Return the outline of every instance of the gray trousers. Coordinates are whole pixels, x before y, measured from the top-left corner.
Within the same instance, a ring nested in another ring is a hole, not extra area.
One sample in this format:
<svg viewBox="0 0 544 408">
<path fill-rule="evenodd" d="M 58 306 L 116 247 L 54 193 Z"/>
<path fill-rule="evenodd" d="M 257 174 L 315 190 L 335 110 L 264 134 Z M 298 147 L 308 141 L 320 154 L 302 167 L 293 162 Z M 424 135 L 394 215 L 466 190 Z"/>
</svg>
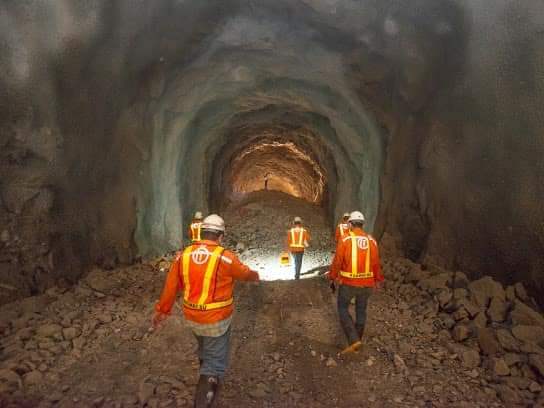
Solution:
<svg viewBox="0 0 544 408">
<path fill-rule="evenodd" d="M 337 304 L 339 317 L 342 328 L 350 345 L 361 339 L 364 331 L 366 320 L 366 311 L 369 298 L 372 292 L 372 288 L 351 286 L 347 285 L 340 285 L 338 289 Z M 353 298 L 355 298 L 355 322 L 349 312 L 349 306 Z"/>
<path fill-rule="evenodd" d="M 214 376 L 222 379 L 224 376 L 228 367 L 230 350 L 230 341 L 231 327 L 222 335 L 218 337 L 199 336 L 193 333 L 197 339 L 198 345 L 198 355 L 200 362 L 200 375 Z"/>
<path fill-rule="evenodd" d="M 295 279 L 299 279 L 300 277 L 302 262 L 302 261 L 304 253 L 303 251 L 301 252 L 293 252 L 292 255 L 294 259 L 295 269 Z"/>
</svg>

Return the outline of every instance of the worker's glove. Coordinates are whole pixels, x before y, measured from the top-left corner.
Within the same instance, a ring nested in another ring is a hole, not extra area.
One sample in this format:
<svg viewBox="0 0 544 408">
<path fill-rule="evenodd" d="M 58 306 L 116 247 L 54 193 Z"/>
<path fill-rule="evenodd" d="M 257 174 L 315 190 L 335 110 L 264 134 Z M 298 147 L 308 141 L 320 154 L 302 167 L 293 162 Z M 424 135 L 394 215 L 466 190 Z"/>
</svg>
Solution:
<svg viewBox="0 0 544 408">
<path fill-rule="evenodd" d="M 153 317 L 152 320 L 152 327 L 153 329 L 157 329 L 162 321 L 166 319 L 167 317 L 167 315 L 159 312 L 156 312 Z"/>
<path fill-rule="evenodd" d="M 330 288 L 333 294 L 336 292 L 336 285 L 334 281 L 331 281 L 330 286 Z"/>
</svg>

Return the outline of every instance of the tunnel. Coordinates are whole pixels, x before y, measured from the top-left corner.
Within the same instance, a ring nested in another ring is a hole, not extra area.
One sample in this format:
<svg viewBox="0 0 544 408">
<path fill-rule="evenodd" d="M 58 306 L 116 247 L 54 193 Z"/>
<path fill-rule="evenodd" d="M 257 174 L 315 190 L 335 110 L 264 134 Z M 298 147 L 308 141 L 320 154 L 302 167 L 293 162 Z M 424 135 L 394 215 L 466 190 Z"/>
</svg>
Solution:
<svg viewBox="0 0 544 408">
<path fill-rule="evenodd" d="M 475 277 L 490 273 L 508 283 L 520 279 L 541 287 L 542 222 L 540 177 L 542 170 L 541 116 L 535 109 L 541 99 L 539 30 L 541 11 L 537 4 L 514 6 L 502 1 L 494 15 L 486 15 L 486 2 L 420 1 L 413 10 L 395 2 L 314 1 L 245 3 L 240 1 L 212 2 L 98 2 L 93 5 L 73 0 L 30 6 L 9 2 L 2 6 L 2 204 L 3 280 L 14 289 L 1 295 L 13 298 L 22 293 L 39 293 L 59 279 L 74 281 L 93 265 L 111 267 L 179 248 L 192 211 L 217 212 L 243 195 L 264 188 L 265 177 L 270 188 L 315 203 L 325 211 L 331 229 L 341 213 L 358 208 L 367 216 L 367 228 L 379 237 L 386 232 L 400 241 L 405 255 L 416 261 L 464 270 Z M 488 37 L 489 23 L 500 20 L 501 30 Z M 503 51 L 491 52 L 486 41 L 499 42 Z"/>
<path fill-rule="evenodd" d="M 19 305 L 24 310 L 50 294 L 85 297 L 98 270 L 109 276 L 127 272 L 126 281 L 135 285 L 140 269 L 152 264 L 154 273 L 165 273 L 164 262 L 187 243 L 187 227 L 196 212 L 224 214 L 227 226 L 226 245 L 251 259 L 251 266 L 264 273 L 284 249 L 285 233 L 299 213 L 314 233 L 315 256 L 306 267 L 317 274 L 328 268 L 335 250 L 334 230 L 343 213 L 358 210 L 365 215 L 365 228 L 384 249 L 384 266 L 403 274 L 404 285 L 393 279 L 394 299 L 414 297 L 410 284 L 431 294 L 426 299 L 443 312 L 440 295 L 420 279 L 461 273 L 466 298 L 473 281 L 490 280 L 501 287 L 500 300 L 511 302 L 502 311 L 511 313 L 520 300 L 536 310 L 542 302 L 544 267 L 544 115 L 544 7 L 541 2 L 496 0 L 209 0 L 66 0 L 31 2 L 9 0 L 0 5 L 0 305 Z M 278 315 L 277 326 L 311 327 L 274 303 L 291 296 L 300 307 L 321 303 L 326 293 L 309 279 L 300 296 L 284 281 L 268 288 L 286 295 L 275 298 L 261 289 L 241 291 L 255 297 L 246 309 L 267 307 Z M 527 368 L 541 349 L 532 348 L 512 372 L 542 383 L 544 363 Z M 477 321 L 471 309 L 444 329 L 453 333 L 460 321 Z M 94 300 L 109 303 L 112 289 L 104 283 Z M 138 289 L 159 291 L 157 281 L 146 275 Z M 507 319 L 487 325 L 496 331 L 513 322 Z M 404 311 L 401 300 L 380 310 Z M 5 327 L 12 335 L 20 321 L 14 318 Z M 307 338 L 315 352 L 322 339 Z M 429 311 L 414 308 L 416 321 Z M 316 354 L 322 364 L 329 362 L 327 353 Z M 483 308 L 490 308 L 492 296 L 484 296 Z M 246 325 L 259 326 L 249 314 Z M 531 313 L 530 324 L 541 320 Z M 306 310 L 310 320 L 317 309 Z M 145 336 L 130 332 L 140 342 Z M 147 301 L 159 293 L 142 296 Z M 274 354 L 269 365 L 279 363 Z M 12 344 L 0 344 L 8 352 Z"/>
</svg>

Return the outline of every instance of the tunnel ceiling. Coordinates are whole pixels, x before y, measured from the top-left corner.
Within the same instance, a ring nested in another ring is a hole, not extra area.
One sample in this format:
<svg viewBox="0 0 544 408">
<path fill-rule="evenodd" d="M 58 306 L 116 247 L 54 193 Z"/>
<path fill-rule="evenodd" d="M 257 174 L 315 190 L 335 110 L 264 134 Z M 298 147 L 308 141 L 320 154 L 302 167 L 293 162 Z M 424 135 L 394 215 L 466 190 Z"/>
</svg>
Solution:
<svg viewBox="0 0 544 408">
<path fill-rule="evenodd" d="M 519 279 L 541 282 L 544 222 L 542 179 L 544 173 L 541 106 L 544 99 L 542 76 L 544 8 L 540 3 L 516 4 L 503 0 L 417 0 L 413 2 L 334 0 L 267 0 L 259 1 L 135 0 L 95 1 L 61 0 L 53 2 L 4 1 L 0 7 L 0 91 L 3 96 L 0 112 L 0 200 L 2 281 L 16 289 L 0 294 L 5 297 L 42 290 L 60 278 L 75 279 L 93 263 L 108 267 L 179 247 L 189 214 L 196 209 L 213 210 L 236 192 L 255 189 L 264 171 L 274 174 L 269 184 L 323 204 L 332 222 L 342 211 L 362 209 L 369 220 L 367 227 L 380 237 L 385 231 L 400 240 L 407 255 L 424 263 L 456 267 L 476 276 L 487 272 L 506 280 Z"/>
</svg>

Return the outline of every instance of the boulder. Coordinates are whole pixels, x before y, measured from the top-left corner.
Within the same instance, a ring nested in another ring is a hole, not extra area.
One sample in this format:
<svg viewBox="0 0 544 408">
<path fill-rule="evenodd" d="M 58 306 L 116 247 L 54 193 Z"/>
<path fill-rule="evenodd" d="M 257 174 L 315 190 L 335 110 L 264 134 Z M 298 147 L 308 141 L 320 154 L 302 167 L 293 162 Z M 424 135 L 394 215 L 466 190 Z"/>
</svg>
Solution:
<svg viewBox="0 0 544 408">
<path fill-rule="evenodd" d="M 514 286 L 510 285 L 506 288 L 505 292 L 506 300 L 513 303 L 516 299 L 515 289 Z"/>
<path fill-rule="evenodd" d="M 510 374 L 510 369 L 505 361 L 501 358 L 492 358 L 490 362 L 490 367 L 494 375 L 499 376 L 506 376 Z"/>
<path fill-rule="evenodd" d="M 480 364 L 480 356 L 479 352 L 473 349 L 467 347 L 466 350 L 462 351 L 460 355 L 460 358 L 462 363 L 464 367 L 468 369 L 472 369 L 478 367 Z"/>
<path fill-rule="evenodd" d="M 498 282 L 494 280 L 489 276 L 486 276 L 478 280 L 469 283 L 468 287 L 471 293 L 474 303 L 480 307 L 487 308 L 488 305 L 491 299 L 496 297 L 500 300 L 504 301 L 506 299 L 505 292 L 502 285 Z"/>
<path fill-rule="evenodd" d="M 426 290 L 432 293 L 439 290 L 444 290 L 448 288 L 447 282 L 451 279 L 452 274 L 448 272 L 444 272 L 437 275 L 431 276 L 419 281 L 418 285 L 421 289 Z"/>
<path fill-rule="evenodd" d="M 458 289 L 456 288 L 462 289 L 466 288 L 470 282 L 467 277 L 466 274 L 460 271 L 456 271 L 455 273 L 451 274 L 451 278 L 448 281 L 448 285 L 453 288 Z"/>
<path fill-rule="evenodd" d="M 493 330 L 488 328 L 477 329 L 477 335 L 478 343 L 483 354 L 489 355 L 491 356 L 496 354 L 502 351 L 502 348 L 496 338 Z"/>
<path fill-rule="evenodd" d="M 440 291 L 436 297 L 439 304 L 442 309 L 449 303 L 452 298 L 452 294 L 451 291 L 446 289 L 447 290 L 444 290 Z"/>
<path fill-rule="evenodd" d="M 501 328 L 497 330 L 496 335 L 499 343 L 504 350 L 518 352 L 520 351 L 520 342 L 513 336 L 511 332 L 506 329 Z"/>
<path fill-rule="evenodd" d="M 503 357 L 504 360 L 509 367 L 519 364 L 527 360 L 527 358 L 523 355 L 515 353 L 505 353 Z"/>
<path fill-rule="evenodd" d="M 529 365 L 535 369 L 541 376 L 544 376 L 544 355 L 532 354 L 530 355 L 529 356 Z"/>
<path fill-rule="evenodd" d="M 487 317 L 485 313 L 481 312 L 476 315 L 472 321 L 473 324 L 477 329 L 484 328 L 487 326 L 487 321 L 488 321 Z"/>
<path fill-rule="evenodd" d="M 35 370 L 37 371 L 32 371 L 24 375 L 23 380 L 25 386 L 39 386 L 43 381 L 43 374 L 39 371 Z"/>
<path fill-rule="evenodd" d="M 493 297 L 487 310 L 487 315 L 492 322 L 502 322 L 505 320 L 507 312 L 507 303 L 503 300 L 502 300 L 497 297 Z"/>
<path fill-rule="evenodd" d="M 454 328 L 452 332 L 452 336 L 454 340 L 460 342 L 468 338 L 469 337 L 471 333 L 469 327 L 463 324 L 457 324 Z"/>
<path fill-rule="evenodd" d="M 0 385 L 4 384 L 6 388 L 11 390 L 23 387 L 22 386 L 22 381 L 20 377 L 16 372 L 9 369 L 0 369 Z"/>
<path fill-rule="evenodd" d="M 520 396 L 516 391 L 504 384 L 500 384 L 496 386 L 495 387 L 495 388 L 500 399 L 506 404 L 517 404 L 521 402 L 522 400 Z"/>
<path fill-rule="evenodd" d="M 80 330 L 74 327 L 70 327 L 62 330 L 64 339 L 69 341 L 74 339 L 78 337 L 81 333 Z"/>
<path fill-rule="evenodd" d="M 524 302 L 528 302 L 529 301 L 529 297 L 526 290 L 524 286 L 521 282 L 519 282 L 514 285 L 514 288 L 516 296 Z"/>
<path fill-rule="evenodd" d="M 530 342 L 539 344 L 544 342 L 544 328 L 540 326 L 521 325 L 517 325 L 512 328 L 512 332 L 515 338 L 522 341 L 526 342 Z"/>
<path fill-rule="evenodd" d="M 544 318 L 541 314 L 525 304 L 522 301 L 516 300 L 513 308 L 510 313 L 510 318 L 513 325 L 536 325 L 544 327 Z"/>
<path fill-rule="evenodd" d="M 54 337 L 62 332 L 62 326 L 61 326 L 57 324 L 46 324 L 39 326 L 38 329 L 37 328 L 36 333 L 38 337 Z"/>
<path fill-rule="evenodd" d="M 85 281 L 89 287 L 96 291 L 103 292 L 107 292 L 115 287 L 117 282 L 112 278 L 112 274 L 100 269 L 95 268 L 85 277 Z"/>
</svg>

